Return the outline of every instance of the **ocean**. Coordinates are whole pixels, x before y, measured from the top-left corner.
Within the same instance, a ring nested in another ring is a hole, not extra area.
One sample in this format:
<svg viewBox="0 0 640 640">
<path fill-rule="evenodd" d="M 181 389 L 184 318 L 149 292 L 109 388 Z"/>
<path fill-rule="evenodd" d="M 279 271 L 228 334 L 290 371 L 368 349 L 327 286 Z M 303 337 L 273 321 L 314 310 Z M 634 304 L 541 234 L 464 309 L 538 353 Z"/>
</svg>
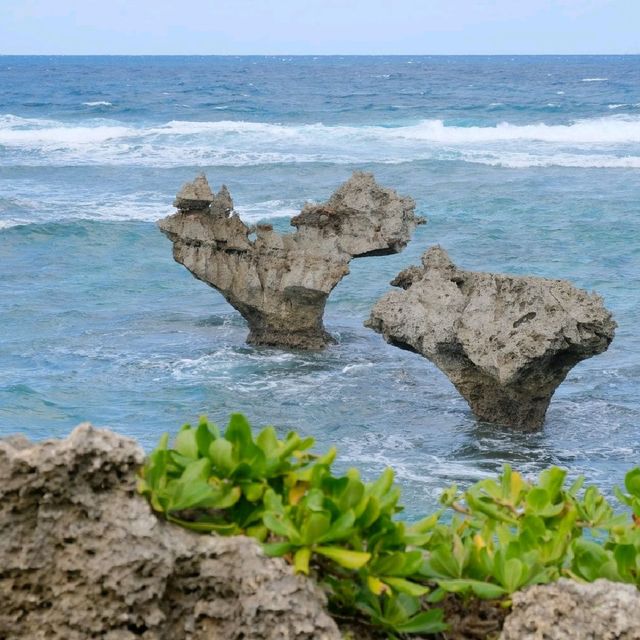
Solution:
<svg viewBox="0 0 640 640">
<path fill-rule="evenodd" d="M 223 426 L 230 411 L 243 411 L 257 427 L 274 423 L 282 434 L 291 428 L 316 437 L 318 451 L 337 444 L 339 470 L 356 465 L 368 479 L 388 465 L 395 469 L 409 517 L 434 507 L 441 489 L 453 482 L 464 485 L 496 472 L 507 462 L 529 475 L 555 463 L 610 490 L 639 459 L 640 445 L 640 56 L 446 57 L 22 57 L 0 57 L 0 436 L 19 431 L 35 439 L 63 436 L 84 420 L 135 437 L 149 450 L 162 434 L 206 414 Z M 435 244 L 441 244 L 461 268 L 562 278 L 601 294 L 620 326 L 608 352 L 577 365 L 554 395 L 543 430 L 528 435 L 476 421 L 447 378 L 424 358 L 387 345 L 362 323 L 395 274 Z M 356 169 L 373 172 L 379 182 L 417 200 L 417 212 L 428 220 L 401 255 L 357 259 L 329 298 L 324 323 L 339 342 L 319 354 L 246 346 L 246 324 L 218 293 L 195 279 L 171 258 L 171 245 L 154 223 L 172 211 L 173 198 L 183 183 L 203 169 L 215 189 L 226 183 L 244 220 L 269 222 L 283 232 L 306 200 L 322 201 Z"/>
</svg>

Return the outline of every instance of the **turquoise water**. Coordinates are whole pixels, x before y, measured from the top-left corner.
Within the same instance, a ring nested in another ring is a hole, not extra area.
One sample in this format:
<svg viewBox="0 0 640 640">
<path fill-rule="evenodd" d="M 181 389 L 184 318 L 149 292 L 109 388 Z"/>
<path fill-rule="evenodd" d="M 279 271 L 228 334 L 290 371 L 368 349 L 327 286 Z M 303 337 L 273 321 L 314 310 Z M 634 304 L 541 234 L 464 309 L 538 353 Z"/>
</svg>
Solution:
<svg viewBox="0 0 640 640">
<path fill-rule="evenodd" d="M 315 435 L 321 449 L 337 443 L 343 467 L 357 464 L 368 476 L 388 465 L 395 467 L 411 512 L 434 506 L 439 490 L 450 482 L 469 483 L 509 462 L 529 474 L 548 464 L 564 465 L 609 489 L 640 456 L 640 57 L 97 58 L 0 57 L 0 436 L 20 430 L 35 438 L 63 435 L 84 419 L 133 436 L 150 448 L 161 433 L 205 413 L 222 423 L 231 411 L 243 410 L 256 425 L 273 424 Z M 563 278 L 602 294 L 620 326 L 608 353 L 577 365 L 553 398 L 544 430 L 524 435 L 476 422 L 447 379 L 423 358 L 389 346 L 361 324 L 391 278 L 432 244 L 441 243 L 461 267 Z M 429 218 L 402 255 L 358 259 L 329 299 L 325 323 L 339 343 L 321 353 L 299 353 L 247 346 L 245 321 L 214 291 L 197 281 L 171 259 L 171 245 L 154 223 L 169 212 L 176 190 L 199 170 L 206 171 L 213 186 L 226 183 L 242 216 L 249 221 L 268 220 L 283 231 L 305 200 L 324 200 L 355 168 L 373 171 L 380 182 L 416 198 L 418 213 Z"/>
</svg>

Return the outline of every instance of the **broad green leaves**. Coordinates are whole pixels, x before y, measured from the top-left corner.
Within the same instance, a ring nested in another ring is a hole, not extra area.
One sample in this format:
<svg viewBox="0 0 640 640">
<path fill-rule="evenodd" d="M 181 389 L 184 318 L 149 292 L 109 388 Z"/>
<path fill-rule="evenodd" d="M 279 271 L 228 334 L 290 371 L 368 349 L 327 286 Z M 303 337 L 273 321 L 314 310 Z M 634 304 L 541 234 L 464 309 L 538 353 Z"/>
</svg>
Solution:
<svg viewBox="0 0 640 640">
<path fill-rule="evenodd" d="M 399 633 L 430 633 L 445 629 L 441 610 L 422 611 L 421 599 L 431 590 L 417 573 L 423 561 L 423 551 L 407 549 L 404 524 L 392 520 L 398 510 L 399 489 L 393 486 L 394 473 L 388 468 L 372 483 L 364 483 L 355 469 L 336 477 L 331 471 L 335 449 L 322 456 L 307 453 L 315 441 L 291 432 L 281 441 L 273 427 L 264 428 L 254 439 L 249 422 L 241 414 L 233 414 L 224 433 L 203 418 L 195 429 L 185 424 L 177 434 L 171 448 L 166 434 L 140 471 L 139 491 L 147 496 L 153 508 L 172 522 L 201 533 L 236 534 L 252 535 L 262 541 L 265 553 L 270 556 L 284 556 L 298 573 L 314 575 L 329 590 L 332 608 L 364 612 L 357 604 L 364 602 L 376 613 L 374 621 L 392 637 Z M 412 531 L 413 537 L 424 538 L 428 528 L 423 524 Z"/>
<path fill-rule="evenodd" d="M 627 472 L 623 491 L 616 488 L 616 496 L 631 512 L 619 513 L 594 486 L 583 488 L 583 477 L 566 487 L 566 471 L 555 467 L 544 470 L 534 484 L 506 465 L 500 477 L 483 479 L 462 492 L 454 485 L 441 493 L 442 509 L 409 526 L 398 519 L 400 492 L 391 469 L 387 469 L 373 482 L 364 482 L 354 468 L 339 477 L 330 470 L 336 455 L 335 448 L 320 457 L 309 452 L 315 441 L 292 432 L 281 440 L 273 427 L 264 428 L 255 438 L 246 417 L 233 413 L 224 433 L 203 418 L 195 428 L 184 424 L 170 448 L 166 433 L 139 472 L 138 491 L 147 496 L 153 509 L 172 522 L 201 533 L 244 534 L 260 539 L 267 555 L 285 557 L 296 572 L 311 575 L 326 588 L 332 610 L 356 617 L 364 615 L 390 638 L 412 633 L 429 634 L 446 630 L 442 611 L 432 606 L 447 594 L 497 600 L 529 585 L 549 582 L 563 576 L 590 581 L 601 577 L 640 585 L 640 467 Z M 446 510 L 452 510 L 453 518 L 445 519 Z"/>
<path fill-rule="evenodd" d="M 443 493 L 442 502 L 457 513 L 450 525 L 429 526 L 430 535 L 423 547 L 429 552 L 421 570 L 423 575 L 432 579 L 445 591 L 457 593 L 472 593 L 481 598 L 499 597 L 533 584 L 549 582 L 563 575 L 591 581 L 600 577 L 640 584 L 640 530 L 637 517 L 617 513 L 596 487 L 591 486 L 582 491 L 584 480 L 579 477 L 569 488 L 565 488 L 566 472 L 556 467 L 543 470 L 535 484 L 526 481 L 507 466 L 499 478 L 480 481 L 461 494 L 454 485 Z M 620 500 L 640 514 L 640 468 L 627 473 L 625 485 L 629 495 L 616 490 Z"/>
</svg>

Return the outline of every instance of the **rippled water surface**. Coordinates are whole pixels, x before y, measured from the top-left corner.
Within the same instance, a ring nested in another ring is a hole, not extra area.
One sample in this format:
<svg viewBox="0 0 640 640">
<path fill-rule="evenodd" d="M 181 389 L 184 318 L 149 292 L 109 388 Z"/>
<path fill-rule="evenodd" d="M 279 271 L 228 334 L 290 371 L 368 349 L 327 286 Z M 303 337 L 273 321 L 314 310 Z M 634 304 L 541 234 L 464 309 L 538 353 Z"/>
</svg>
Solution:
<svg viewBox="0 0 640 640">
<path fill-rule="evenodd" d="M 611 488 L 640 455 L 640 57 L 623 57 L 137 58 L 0 58 L 0 435 L 20 430 L 36 438 L 64 435 L 82 419 L 109 426 L 151 447 L 161 433 L 205 412 L 222 424 L 230 411 L 243 410 L 258 426 L 269 423 L 315 435 L 321 449 L 337 443 L 342 466 L 357 465 L 370 475 L 391 464 L 397 471 L 411 513 L 434 505 L 439 489 L 453 481 L 466 483 L 498 469 L 506 460 L 530 474 L 547 464 L 559 464 Z M 461 267 L 563 278 L 601 293 L 620 325 L 610 351 L 577 366 L 554 396 L 543 431 L 524 435 L 476 422 L 447 379 L 424 359 L 389 346 L 361 325 L 374 301 L 388 289 L 388 280 L 435 242 L 442 244 Z M 202 168 L 215 186 L 226 182 L 245 220 L 268 220 L 283 231 L 305 200 L 324 200 L 355 168 L 373 171 L 380 182 L 412 196 L 428 222 L 400 256 L 357 259 L 327 304 L 326 324 L 339 343 L 322 353 L 296 353 L 246 346 L 244 320 L 217 294 L 172 261 L 170 244 L 153 223 L 171 211 L 173 196 L 182 183 Z"/>
</svg>

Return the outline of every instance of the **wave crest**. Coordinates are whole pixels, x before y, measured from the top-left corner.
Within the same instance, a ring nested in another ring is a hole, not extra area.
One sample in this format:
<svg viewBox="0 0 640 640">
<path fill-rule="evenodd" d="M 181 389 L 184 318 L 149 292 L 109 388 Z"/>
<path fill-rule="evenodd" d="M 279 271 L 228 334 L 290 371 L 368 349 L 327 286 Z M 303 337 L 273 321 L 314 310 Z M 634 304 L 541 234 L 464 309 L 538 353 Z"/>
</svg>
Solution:
<svg viewBox="0 0 640 640">
<path fill-rule="evenodd" d="M 393 163 L 417 160 L 457 160 L 479 162 L 472 157 L 487 155 L 490 163 L 501 164 L 507 154 L 518 154 L 522 158 L 532 156 L 532 164 L 521 166 L 601 166 L 637 168 L 640 157 L 640 116 L 625 114 L 580 120 L 567 124 L 517 124 L 504 122 L 489 126 L 456 126 L 437 119 L 425 120 L 412 124 L 352 126 L 316 124 L 285 124 L 229 120 L 211 121 L 174 120 L 158 126 L 136 127 L 112 120 L 95 118 L 78 125 L 48 120 L 27 119 L 10 115 L 0 116 L 0 145 L 5 148 L 0 164 L 61 164 L 175 166 L 197 164 L 207 166 L 242 166 L 263 164 L 324 162 L 339 163 Z"/>
</svg>

